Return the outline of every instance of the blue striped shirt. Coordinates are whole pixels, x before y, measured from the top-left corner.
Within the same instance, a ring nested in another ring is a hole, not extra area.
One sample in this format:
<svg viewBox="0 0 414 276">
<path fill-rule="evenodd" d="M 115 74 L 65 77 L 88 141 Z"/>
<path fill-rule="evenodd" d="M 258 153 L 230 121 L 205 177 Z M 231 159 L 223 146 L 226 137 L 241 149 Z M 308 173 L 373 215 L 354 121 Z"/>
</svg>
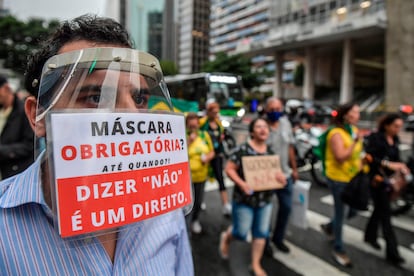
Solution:
<svg viewBox="0 0 414 276">
<path fill-rule="evenodd" d="M 41 156 L 35 163 L 25 171 L 0 183 L 0 275 L 193 275 L 194 271 L 191 253 L 182 211 L 178 210 L 161 216 L 125 226 L 118 234 L 115 256 L 113 263 L 102 245 L 96 238 L 79 240 L 62 239 L 53 225 L 54 215 L 45 201 L 41 187 L 40 172 Z"/>
</svg>

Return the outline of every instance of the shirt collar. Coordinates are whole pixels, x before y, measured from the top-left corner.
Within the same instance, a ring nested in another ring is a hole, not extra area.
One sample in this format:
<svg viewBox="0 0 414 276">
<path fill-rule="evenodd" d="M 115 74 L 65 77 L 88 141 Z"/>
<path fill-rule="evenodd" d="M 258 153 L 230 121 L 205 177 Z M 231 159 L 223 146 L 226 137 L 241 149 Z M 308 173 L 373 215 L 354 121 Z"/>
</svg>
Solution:
<svg viewBox="0 0 414 276">
<path fill-rule="evenodd" d="M 39 156 L 34 163 L 23 172 L 12 177 L 6 179 L 0 183 L 0 208 L 11 208 L 30 203 L 36 203 L 41 205 L 47 207 L 44 197 L 42 186 L 41 177 L 41 166 L 44 154 L 44 152 Z"/>
</svg>

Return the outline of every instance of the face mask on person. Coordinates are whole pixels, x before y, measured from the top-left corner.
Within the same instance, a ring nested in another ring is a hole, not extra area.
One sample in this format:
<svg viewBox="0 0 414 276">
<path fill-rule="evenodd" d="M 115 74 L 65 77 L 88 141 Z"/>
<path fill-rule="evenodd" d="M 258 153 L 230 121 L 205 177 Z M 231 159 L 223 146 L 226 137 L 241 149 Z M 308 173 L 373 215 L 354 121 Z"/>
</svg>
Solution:
<svg viewBox="0 0 414 276">
<path fill-rule="evenodd" d="M 280 118 L 281 117 L 283 116 L 283 112 L 277 111 L 271 111 L 273 112 L 268 112 L 267 115 L 267 119 L 271 122 L 277 122 Z"/>
</svg>

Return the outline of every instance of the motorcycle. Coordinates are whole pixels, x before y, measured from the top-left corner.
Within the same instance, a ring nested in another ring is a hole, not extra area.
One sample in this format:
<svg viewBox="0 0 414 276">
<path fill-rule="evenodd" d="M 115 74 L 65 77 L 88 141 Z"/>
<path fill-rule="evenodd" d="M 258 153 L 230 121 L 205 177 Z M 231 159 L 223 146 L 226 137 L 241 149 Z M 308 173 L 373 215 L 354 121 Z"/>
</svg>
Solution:
<svg viewBox="0 0 414 276">
<path fill-rule="evenodd" d="M 392 215 L 396 216 L 408 213 L 412 208 L 414 204 L 414 180 L 410 179 L 404 189 L 400 193 L 399 197 L 391 202 L 390 206 Z M 400 107 L 400 111 L 403 115 L 405 123 L 405 131 L 412 133 L 411 150 L 410 157 L 406 163 L 412 174 L 414 174 L 414 115 L 410 113 L 412 113 L 412 107 L 405 105 Z M 408 113 L 406 110 L 408 107 Z"/>
<path fill-rule="evenodd" d="M 221 122 L 225 131 L 223 133 L 224 137 L 222 141 L 222 146 L 223 144 L 225 158 L 228 158 L 232 149 L 236 147 L 236 140 L 233 135 L 232 132 L 232 127 L 233 119 L 232 117 L 228 117 L 222 116 L 221 118 Z"/>
<path fill-rule="evenodd" d="M 410 211 L 414 204 L 414 180 L 410 180 L 407 185 L 401 192 L 400 196 L 395 200 L 391 202 L 391 211 L 392 215 L 396 216 L 407 213 Z M 414 115 L 410 115 L 406 116 L 405 121 L 405 130 L 412 133 L 411 149 L 412 151 L 410 157 L 407 162 L 407 165 L 413 175 L 414 173 Z M 402 109 L 400 106 L 400 112 Z"/>
<path fill-rule="evenodd" d="M 310 169 L 311 176 L 316 183 L 321 186 L 327 186 L 327 181 L 322 171 L 322 165 L 321 161 L 317 158 L 313 152 L 313 147 L 316 147 L 319 143 L 318 137 L 323 133 L 323 129 L 319 127 L 313 125 L 308 128 L 300 127 L 296 127 L 294 131 L 295 140 L 296 140 L 295 146 L 296 160 L 297 166 L 299 170 L 305 170 Z"/>
<path fill-rule="evenodd" d="M 410 181 L 407 185 L 401 192 L 401 194 L 399 198 L 391 202 L 391 215 L 396 216 L 408 213 L 411 209 L 414 203 L 414 183 Z"/>
</svg>

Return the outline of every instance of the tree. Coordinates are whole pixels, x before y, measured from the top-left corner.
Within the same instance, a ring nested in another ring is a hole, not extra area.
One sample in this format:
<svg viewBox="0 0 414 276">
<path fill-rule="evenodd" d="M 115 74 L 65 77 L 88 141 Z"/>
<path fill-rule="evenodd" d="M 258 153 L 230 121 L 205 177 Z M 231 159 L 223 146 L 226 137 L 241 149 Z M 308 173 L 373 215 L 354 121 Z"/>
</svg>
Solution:
<svg viewBox="0 0 414 276">
<path fill-rule="evenodd" d="M 305 69 L 303 64 L 301 63 L 296 66 L 294 73 L 293 83 L 297 86 L 301 86 L 303 85 L 304 71 Z"/>
<path fill-rule="evenodd" d="M 40 40 L 41 42 L 46 37 L 59 25 L 59 21 L 53 20 L 47 23 L 42 19 L 38 19 L 34 18 L 29 20 L 27 23 L 19 20 L 14 17 L 9 15 L 9 16 L 0 17 L 0 59 L 4 60 L 3 66 L 21 74 L 24 73 L 27 62 L 27 56 L 38 48 Z"/>
<path fill-rule="evenodd" d="M 232 55 L 228 55 L 222 52 L 217 54 L 215 59 L 213 61 L 209 61 L 203 64 L 202 69 L 205 72 L 220 72 L 237 74 L 242 77 L 244 87 L 249 90 L 254 87 L 260 86 L 263 82 L 263 77 L 260 73 L 252 71 L 252 63 L 250 59 L 240 54 Z"/>
<path fill-rule="evenodd" d="M 161 60 L 160 63 L 161 68 L 164 76 L 173 75 L 178 74 L 178 70 L 174 62 L 169 60 Z"/>
</svg>

